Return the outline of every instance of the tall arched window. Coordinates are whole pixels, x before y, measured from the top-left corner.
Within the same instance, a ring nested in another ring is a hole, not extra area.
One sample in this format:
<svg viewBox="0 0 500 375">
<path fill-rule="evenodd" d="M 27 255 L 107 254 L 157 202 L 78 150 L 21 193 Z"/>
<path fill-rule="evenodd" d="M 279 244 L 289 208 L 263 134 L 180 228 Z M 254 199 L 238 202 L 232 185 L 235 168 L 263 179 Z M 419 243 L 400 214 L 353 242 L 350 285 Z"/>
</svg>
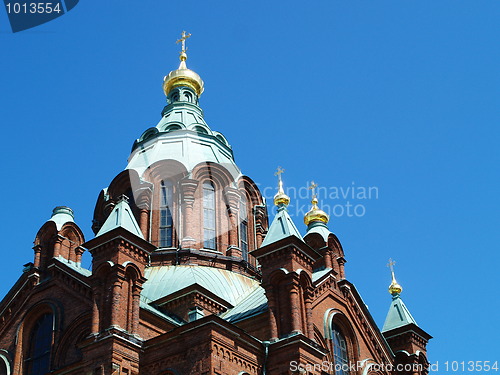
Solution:
<svg viewBox="0 0 500 375">
<path fill-rule="evenodd" d="M 248 262 L 248 219 L 247 206 L 245 197 L 242 197 L 240 201 L 239 211 L 240 219 L 239 231 L 240 237 L 240 247 L 242 254 L 242 258 Z"/>
<path fill-rule="evenodd" d="M 204 248 L 209 249 L 216 250 L 216 222 L 215 199 L 215 190 L 213 184 L 209 182 L 205 182 L 203 185 L 203 209 L 204 231 Z"/>
<path fill-rule="evenodd" d="M 46 375 L 50 369 L 50 361 L 53 338 L 53 315 L 50 313 L 46 313 L 38 319 L 34 326 L 30 336 L 29 347 L 26 359 L 26 375 Z"/>
<path fill-rule="evenodd" d="M 172 183 L 168 181 L 161 181 L 160 200 L 160 212 L 159 235 L 159 247 L 173 247 L 173 222 L 171 210 L 173 190 Z"/>
<path fill-rule="evenodd" d="M 332 333 L 333 349 L 333 353 L 335 365 L 335 375 L 349 375 L 349 362 L 347 350 L 347 346 L 345 338 L 340 330 L 336 324 L 332 324 Z"/>
<path fill-rule="evenodd" d="M 0 353 L 0 375 L 10 375 L 11 373 L 10 367 L 10 363 L 6 356 L 4 354 Z M 1 352 L 3 352 L 3 350 L 0 351 Z"/>
</svg>

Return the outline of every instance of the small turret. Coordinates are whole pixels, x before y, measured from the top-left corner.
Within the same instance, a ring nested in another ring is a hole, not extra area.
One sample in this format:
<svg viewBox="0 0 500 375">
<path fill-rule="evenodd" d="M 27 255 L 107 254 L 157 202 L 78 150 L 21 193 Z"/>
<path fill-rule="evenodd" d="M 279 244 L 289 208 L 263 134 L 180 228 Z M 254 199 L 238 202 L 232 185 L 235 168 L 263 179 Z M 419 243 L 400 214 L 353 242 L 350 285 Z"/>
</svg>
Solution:
<svg viewBox="0 0 500 375">
<path fill-rule="evenodd" d="M 394 269 L 395 262 L 391 258 L 388 265 L 391 270 L 392 281 L 389 287 L 389 291 L 392 296 L 392 302 L 383 327 L 382 332 L 392 350 L 396 355 L 395 364 L 419 363 L 423 369 L 422 373 L 426 373 L 428 362 L 426 356 L 426 346 L 428 342 L 432 337 L 417 325 L 415 320 L 409 310 L 404 303 L 400 295 L 403 289 L 396 280 Z"/>
</svg>

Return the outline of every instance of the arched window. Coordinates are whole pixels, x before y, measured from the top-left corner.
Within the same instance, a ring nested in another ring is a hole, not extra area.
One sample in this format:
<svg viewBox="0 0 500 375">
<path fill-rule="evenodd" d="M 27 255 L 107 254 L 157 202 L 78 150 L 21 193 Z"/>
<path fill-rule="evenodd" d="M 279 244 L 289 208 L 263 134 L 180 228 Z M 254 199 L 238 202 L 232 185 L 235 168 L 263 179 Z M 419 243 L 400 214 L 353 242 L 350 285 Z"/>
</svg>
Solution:
<svg viewBox="0 0 500 375">
<path fill-rule="evenodd" d="M 0 375 L 10 375 L 11 373 L 10 367 L 10 363 L 6 356 L 0 353 Z M 2 350 L 1 350 L 2 352 L 4 351 Z"/>
<path fill-rule="evenodd" d="M 166 132 L 170 132 L 182 129 L 180 125 L 174 124 L 167 126 L 165 130 Z"/>
<path fill-rule="evenodd" d="M 173 190 L 172 183 L 168 181 L 161 181 L 160 192 L 160 212 L 159 235 L 159 247 L 173 247 L 173 220 L 171 211 Z"/>
<path fill-rule="evenodd" d="M 205 182 L 203 185 L 203 209 L 204 231 L 204 248 L 209 249 L 216 250 L 216 222 L 215 199 L 215 190 L 213 184 L 209 182 Z"/>
<path fill-rule="evenodd" d="M 208 134 L 208 132 L 204 127 L 200 126 L 195 126 L 194 129 L 198 134 Z"/>
<path fill-rule="evenodd" d="M 332 332 L 333 350 L 333 354 L 335 365 L 335 375 L 349 375 L 349 363 L 347 350 L 347 346 L 345 338 L 340 330 L 336 324 L 332 324 Z"/>
<path fill-rule="evenodd" d="M 50 368 L 51 351 L 53 339 L 53 315 L 50 313 L 46 313 L 39 318 L 35 324 L 30 336 L 29 349 L 26 358 L 26 375 L 45 375 L 49 372 Z"/>
<path fill-rule="evenodd" d="M 240 201 L 239 213 L 240 217 L 239 233 L 240 235 L 240 247 L 242 254 L 242 258 L 248 262 L 248 217 L 246 200 L 243 196 Z"/>
</svg>

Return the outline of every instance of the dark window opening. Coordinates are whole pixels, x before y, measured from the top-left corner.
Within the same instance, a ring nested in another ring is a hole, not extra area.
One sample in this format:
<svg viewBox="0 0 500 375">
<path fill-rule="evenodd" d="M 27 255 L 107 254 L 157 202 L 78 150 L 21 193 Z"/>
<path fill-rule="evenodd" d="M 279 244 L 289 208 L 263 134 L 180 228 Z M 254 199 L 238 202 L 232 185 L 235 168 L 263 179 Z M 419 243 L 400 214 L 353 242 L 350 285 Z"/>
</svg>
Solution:
<svg viewBox="0 0 500 375">
<path fill-rule="evenodd" d="M 50 369 L 50 360 L 53 336 L 53 315 L 49 313 L 46 313 L 39 318 L 34 327 L 28 344 L 29 346 L 29 350 L 27 354 L 26 365 L 26 375 L 46 375 Z"/>
</svg>

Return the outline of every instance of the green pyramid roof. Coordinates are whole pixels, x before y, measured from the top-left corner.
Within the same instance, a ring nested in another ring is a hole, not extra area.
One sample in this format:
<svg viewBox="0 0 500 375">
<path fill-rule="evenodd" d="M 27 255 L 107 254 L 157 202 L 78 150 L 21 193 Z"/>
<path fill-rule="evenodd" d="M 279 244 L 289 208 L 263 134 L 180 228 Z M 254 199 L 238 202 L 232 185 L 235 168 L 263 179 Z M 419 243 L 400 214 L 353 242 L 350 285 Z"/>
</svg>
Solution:
<svg viewBox="0 0 500 375">
<path fill-rule="evenodd" d="M 418 326 L 415 320 L 412 316 L 410 312 L 402 300 L 399 294 L 394 294 L 382 331 L 383 332 L 389 331 L 393 329 L 412 324 L 414 324 Z"/>
<path fill-rule="evenodd" d="M 97 237 L 112 230 L 116 228 L 121 227 L 127 230 L 142 239 L 144 239 L 144 237 L 137 222 L 134 217 L 131 209 L 129 205 L 125 196 L 120 197 L 118 202 L 111 213 L 108 217 L 103 225 L 100 229 L 96 236 Z"/>
<path fill-rule="evenodd" d="M 278 241 L 291 235 L 294 235 L 302 241 L 304 241 L 301 235 L 288 213 L 285 205 L 281 205 L 278 209 L 278 212 L 275 217 L 261 246 L 265 246 Z"/>
</svg>

